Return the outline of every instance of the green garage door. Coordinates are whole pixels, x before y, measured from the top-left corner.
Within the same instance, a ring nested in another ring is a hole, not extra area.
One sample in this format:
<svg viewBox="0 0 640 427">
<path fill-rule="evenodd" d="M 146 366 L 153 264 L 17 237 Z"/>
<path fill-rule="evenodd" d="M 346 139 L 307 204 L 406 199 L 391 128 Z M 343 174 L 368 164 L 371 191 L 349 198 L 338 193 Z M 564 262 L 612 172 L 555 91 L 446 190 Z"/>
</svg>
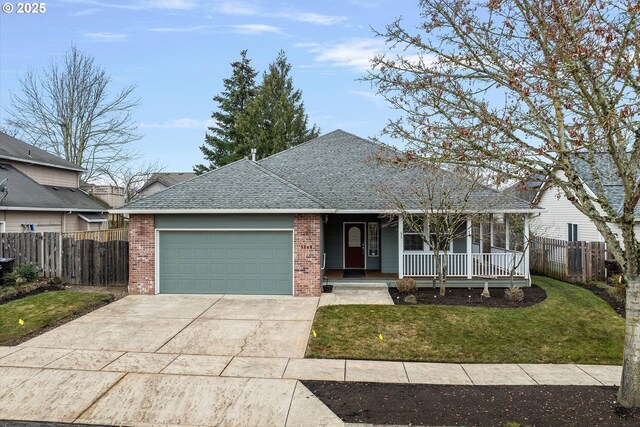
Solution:
<svg viewBox="0 0 640 427">
<path fill-rule="evenodd" d="M 288 231 L 160 231 L 159 236 L 159 280 L 161 293 L 193 293 L 204 294 L 209 293 L 232 294 L 274 294 L 291 295 L 293 275 L 292 232 Z"/>
</svg>

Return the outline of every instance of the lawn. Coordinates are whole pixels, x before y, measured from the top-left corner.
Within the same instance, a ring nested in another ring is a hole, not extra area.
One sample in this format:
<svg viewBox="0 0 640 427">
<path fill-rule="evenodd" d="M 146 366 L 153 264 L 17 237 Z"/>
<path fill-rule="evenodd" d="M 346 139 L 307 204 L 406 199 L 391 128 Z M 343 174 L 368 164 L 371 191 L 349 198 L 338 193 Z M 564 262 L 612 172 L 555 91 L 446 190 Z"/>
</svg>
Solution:
<svg viewBox="0 0 640 427">
<path fill-rule="evenodd" d="M 534 277 L 533 282 L 547 291 L 547 299 L 539 304 L 523 308 L 491 308 L 425 305 L 419 306 L 382 306 L 362 305 L 326 306 L 318 309 L 312 328 L 316 335 L 310 337 L 305 357 L 473 363 L 563 363 L 622 364 L 624 320 L 613 311 L 608 304 L 585 289 L 549 278 Z"/>
<path fill-rule="evenodd" d="M 0 345 L 15 344 L 25 337 L 29 337 L 46 327 L 59 324 L 65 320 L 94 309 L 111 301 L 113 297 L 110 293 L 69 291 L 50 291 L 27 297 L 0 305 Z M 24 321 L 22 325 L 19 320 Z"/>
</svg>

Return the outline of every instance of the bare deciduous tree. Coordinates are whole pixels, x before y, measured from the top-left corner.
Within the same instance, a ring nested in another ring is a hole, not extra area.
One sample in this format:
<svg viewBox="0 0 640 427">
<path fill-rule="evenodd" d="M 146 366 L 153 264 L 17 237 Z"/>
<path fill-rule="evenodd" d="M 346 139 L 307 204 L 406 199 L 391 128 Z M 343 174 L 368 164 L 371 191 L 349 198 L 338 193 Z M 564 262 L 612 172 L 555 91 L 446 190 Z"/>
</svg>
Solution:
<svg viewBox="0 0 640 427">
<path fill-rule="evenodd" d="M 27 142 L 51 152 L 87 170 L 82 179 L 90 181 L 106 171 L 130 160 L 135 154 L 130 150 L 131 143 L 141 138 L 136 132 L 137 125 L 131 118 L 132 111 L 140 102 L 133 97 L 134 86 L 129 86 L 114 94 L 109 94 L 111 79 L 103 68 L 96 64 L 93 57 L 72 47 L 60 62 L 54 61 L 40 72 L 29 71 L 20 79 L 21 93 L 11 93 L 8 125 L 18 129 L 20 137 Z"/>
<path fill-rule="evenodd" d="M 112 168 L 102 171 L 101 175 L 111 183 L 116 186 L 124 188 L 125 192 L 125 204 L 133 199 L 152 176 L 157 173 L 161 172 L 165 169 L 156 162 L 145 163 L 138 167 L 134 168 L 127 164 L 121 164 L 116 168 Z"/>
<path fill-rule="evenodd" d="M 417 158 L 410 153 L 405 157 L 380 158 L 379 161 L 391 161 L 413 169 L 417 172 L 414 179 L 406 181 L 402 186 L 395 185 L 388 188 L 383 185 L 378 189 L 392 204 L 391 210 L 394 214 L 389 216 L 391 221 L 395 218 L 395 211 L 401 215 L 405 239 L 414 236 L 423 245 L 427 245 L 433 254 L 434 266 L 440 289 L 440 295 L 445 296 L 446 284 L 449 271 L 449 253 L 455 239 L 465 238 L 471 231 L 466 222 L 482 215 L 482 207 L 478 205 L 477 193 L 482 187 L 480 182 L 484 177 L 480 174 L 473 173 L 465 168 L 457 166 L 450 170 L 445 170 L 429 159 Z"/>
<path fill-rule="evenodd" d="M 422 25 L 414 31 L 406 30 L 398 19 L 380 33 L 390 45 L 406 50 L 404 56 L 374 58 L 374 70 L 366 77 L 403 117 L 388 124 L 385 133 L 405 140 L 418 151 L 442 162 L 491 169 L 505 180 L 540 173 L 546 175 L 552 185 L 561 189 L 577 209 L 592 220 L 616 259 L 622 264 L 628 284 L 626 296 L 626 331 L 623 374 L 618 399 L 626 407 L 640 407 L 640 245 L 634 231 L 635 214 L 640 198 L 640 23 L 640 2 L 633 0 L 610 2 L 591 0 L 420 0 Z M 593 193 L 585 188 L 576 159 L 586 163 L 592 176 Z M 606 185 L 611 178 L 622 190 L 622 201 L 614 204 L 608 197 Z M 614 176 L 603 178 L 601 155 L 603 151 Z"/>
</svg>

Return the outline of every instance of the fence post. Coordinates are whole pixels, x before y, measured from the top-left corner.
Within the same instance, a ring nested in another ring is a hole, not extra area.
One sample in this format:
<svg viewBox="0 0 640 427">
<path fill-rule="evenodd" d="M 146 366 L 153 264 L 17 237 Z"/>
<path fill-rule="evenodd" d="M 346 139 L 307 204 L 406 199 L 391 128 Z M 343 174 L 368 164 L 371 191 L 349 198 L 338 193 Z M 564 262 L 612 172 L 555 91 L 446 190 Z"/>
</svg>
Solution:
<svg viewBox="0 0 640 427">
<path fill-rule="evenodd" d="M 62 274 L 63 246 L 63 240 L 62 233 L 58 233 L 57 236 L 58 244 L 58 248 L 56 256 L 57 260 L 56 276 L 59 278 L 62 278 Z"/>
</svg>

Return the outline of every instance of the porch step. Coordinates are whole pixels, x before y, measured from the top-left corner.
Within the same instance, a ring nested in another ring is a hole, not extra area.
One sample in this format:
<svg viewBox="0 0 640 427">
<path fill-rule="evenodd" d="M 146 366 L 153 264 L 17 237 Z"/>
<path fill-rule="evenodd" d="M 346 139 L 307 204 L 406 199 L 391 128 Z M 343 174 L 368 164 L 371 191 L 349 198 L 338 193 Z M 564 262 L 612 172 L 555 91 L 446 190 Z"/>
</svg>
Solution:
<svg viewBox="0 0 640 427">
<path fill-rule="evenodd" d="M 359 282 L 347 282 L 333 283 L 334 291 L 337 290 L 372 290 L 389 289 L 386 283 L 363 282 L 357 281 Z"/>
</svg>

